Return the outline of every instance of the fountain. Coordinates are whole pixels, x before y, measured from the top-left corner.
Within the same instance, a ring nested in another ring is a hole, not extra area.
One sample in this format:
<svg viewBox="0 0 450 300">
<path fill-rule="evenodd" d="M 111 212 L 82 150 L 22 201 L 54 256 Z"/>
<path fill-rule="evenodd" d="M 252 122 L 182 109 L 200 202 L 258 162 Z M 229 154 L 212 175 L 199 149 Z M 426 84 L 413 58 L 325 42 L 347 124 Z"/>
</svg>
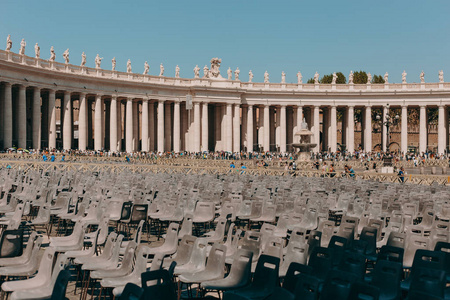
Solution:
<svg viewBox="0 0 450 300">
<path fill-rule="evenodd" d="M 304 117 L 301 127 L 300 131 L 296 132 L 294 136 L 295 136 L 296 141 L 292 144 L 294 148 L 295 149 L 299 149 L 298 161 L 302 162 L 306 162 L 311 160 L 311 156 L 310 152 L 312 148 L 316 147 L 317 143 L 313 143 L 311 142 L 311 138 L 314 134 L 308 129 L 308 125 Z"/>
</svg>

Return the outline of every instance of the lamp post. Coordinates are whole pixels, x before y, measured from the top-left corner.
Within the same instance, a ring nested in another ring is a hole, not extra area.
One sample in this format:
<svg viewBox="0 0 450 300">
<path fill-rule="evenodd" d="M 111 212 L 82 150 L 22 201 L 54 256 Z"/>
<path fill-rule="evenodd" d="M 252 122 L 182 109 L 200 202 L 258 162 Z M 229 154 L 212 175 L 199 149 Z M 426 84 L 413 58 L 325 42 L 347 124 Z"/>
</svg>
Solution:
<svg viewBox="0 0 450 300">
<path fill-rule="evenodd" d="M 389 114 L 389 104 L 387 104 L 386 121 L 382 123 L 381 116 L 377 114 L 376 118 L 381 124 L 381 125 L 386 127 L 387 139 L 386 144 L 387 142 L 386 148 L 386 152 L 389 153 L 390 151 L 390 127 L 397 124 L 399 119 L 399 115 L 397 113 L 392 119 L 391 116 Z"/>
</svg>

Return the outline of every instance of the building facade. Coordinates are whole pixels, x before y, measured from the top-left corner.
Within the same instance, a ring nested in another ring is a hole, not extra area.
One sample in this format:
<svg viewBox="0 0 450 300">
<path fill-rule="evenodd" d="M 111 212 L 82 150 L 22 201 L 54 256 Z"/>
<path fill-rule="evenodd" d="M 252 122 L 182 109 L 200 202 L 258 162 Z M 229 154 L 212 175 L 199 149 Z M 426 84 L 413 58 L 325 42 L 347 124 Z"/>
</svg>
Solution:
<svg viewBox="0 0 450 300">
<path fill-rule="evenodd" d="M 360 149 L 371 152 L 374 148 L 385 150 L 389 140 L 385 126 L 380 126 L 380 133 L 374 130 L 372 109 L 379 111 L 383 122 L 391 109 L 399 112 L 398 134 L 390 139 L 391 144 L 396 144 L 399 151 L 406 152 L 410 146 L 416 145 L 420 152 L 434 149 L 439 153 L 447 153 L 449 137 L 448 107 L 450 103 L 450 83 L 445 83 L 441 75 L 438 83 L 364 84 L 303 84 L 300 77 L 298 84 L 286 83 L 283 74 L 281 83 L 270 83 L 267 77 L 264 83 L 243 82 L 236 78 L 232 79 L 230 69 L 227 78 L 221 77 L 219 69 L 220 63 L 211 61 L 211 68 L 204 71 L 203 78 L 199 77 L 199 68 L 194 69 L 195 78 L 189 79 L 176 77 L 156 76 L 128 72 L 111 71 L 100 68 L 100 63 L 94 68 L 69 64 L 48 60 L 0 50 L 0 148 L 14 147 L 38 149 L 63 149 L 127 151 L 172 151 L 176 152 L 225 151 L 233 152 L 246 151 L 276 151 L 284 153 L 291 151 L 295 136 L 304 117 L 307 122 L 317 144 L 313 151 L 336 151 L 344 148 L 351 152 Z M 428 109 L 438 109 L 436 143 L 429 144 Z M 409 109 L 417 109 L 419 113 L 418 139 L 411 139 L 407 118 Z M 357 110 L 360 120 L 354 119 Z M 374 136 L 378 136 L 379 142 L 374 142 Z"/>
</svg>

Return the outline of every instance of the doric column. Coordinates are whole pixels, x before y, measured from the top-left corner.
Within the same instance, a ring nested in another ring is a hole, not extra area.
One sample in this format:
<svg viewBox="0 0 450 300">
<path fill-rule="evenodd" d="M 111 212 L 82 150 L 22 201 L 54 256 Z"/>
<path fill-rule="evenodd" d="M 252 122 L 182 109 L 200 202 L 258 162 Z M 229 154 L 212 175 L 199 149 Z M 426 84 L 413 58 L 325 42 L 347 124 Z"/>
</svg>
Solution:
<svg viewBox="0 0 450 300">
<path fill-rule="evenodd" d="M 118 118 L 117 105 L 117 98 L 116 96 L 112 96 L 111 100 L 110 111 L 110 150 L 114 152 L 118 150 L 117 148 L 118 144 L 117 139 L 118 141 L 118 135 L 117 130 L 118 132 L 118 126 L 121 126 L 121 124 L 118 124 L 117 120 Z"/>
<path fill-rule="evenodd" d="M 440 154 L 444 154 L 446 149 L 447 131 L 446 120 L 445 116 L 446 112 L 446 108 L 444 105 L 440 105 L 438 109 L 438 153 Z"/>
<path fill-rule="evenodd" d="M 79 122 L 78 126 L 79 136 L 78 146 L 79 150 L 83 151 L 86 150 L 87 142 L 87 101 L 85 92 L 80 94 L 79 105 Z"/>
<path fill-rule="evenodd" d="M 315 143 L 317 143 L 316 147 L 314 148 L 314 152 L 319 152 L 320 146 L 320 107 L 318 106 L 314 106 L 313 117 L 313 126 L 314 130 L 313 131 L 314 135 Z"/>
<path fill-rule="evenodd" d="M 295 130 L 293 130 L 293 140 L 296 144 L 298 137 L 295 136 L 295 134 L 299 131 L 300 131 L 302 125 L 301 125 L 303 121 L 303 106 L 297 106 L 297 111 L 296 115 L 297 121 L 296 119 L 297 125 L 297 126 Z"/>
<path fill-rule="evenodd" d="M 133 151 L 133 98 L 129 97 L 126 102 L 126 116 L 125 135 L 126 135 L 125 144 L 126 152 L 130 153 L 131 152 Z"/>
<path fill-rule="evenodd" d="M 136 101 L 134 101 L 132 105 L 133 111 L 133 118 L 132 116 L 133 122 L 133 129 L 132 148 L 133 146 L 132 151 L 138 151 L 139 149 L 139 103 Z"/>
<path fill-rule="evenodd" d="M 49 90 L 49 98 L 48 105 L 49 111 L 48 109 L 49 123 L 49 149 L 53 149 L 56 148 L 56 109 L 55 105 L 56 99 L 55 100 L 56 94 L 55 96 L 56 92 L 55 90 Z"/>
<path fill-rule="evenodd" d="M 102 135 L 102 126 L 103 128 L 102 119 L 102 100 L 101 95 L 96 95 L 95 100 L 94 124 L 94 149 L 98 151 L 102 149 L 103 140 Z"/>
<path fill-rule="evenodd" d="M 371 106 L 366 106 L 365 109 L 365 117 L 364 136 L 364 148 L 365 152 L 371 152 L 372 150 L 372 121 L 371 110 Z"/>
<path fill-rule="evenodd" d="M 148 99 L 143 99 L 142 102 L 142 151 L 147 152 L 149 151 L 149 114 L 148 103 Z"/>
<path fill-rule="evenodd" d="M 419 137 L 419 152 L 426 152 L 427 148 L 427 109 L 425 105 L 421 105 L 423 106 L 420 106 L 420 118 Z"/>
<path fill-rule="evenodd" d="M 201 120 L 200 111 L 200 102 L 194 102 L 194 122 L 193 126 L 194 138 L 194 146 L 192 150 L 195 152 L 200 152 L 201 134 L 201 128 L 200 124 Z"/>
<path fill-rule="evenodd" d="M 215 119 L 215 150 L 218 151 L 223 151 L 224 149 L 224 137 L 222 127 L 223 122 L 222 119 L 223 118 L 222 113 L 222 105 L 216 104 L 215 107 L 214 117 Z"/>
<path fill-rule="evenodd" d="M 247 150 L 248 152 L 252 152 L 253 150 L 253 142 L 254 138 L 253 133 L 253 125 L 254 127 L 253 120 L 253 105 L 249 105 L 248 107 L 247 114 Z"/>
<path fill-rule="evenodd" d="M 355 131 L 354 124 L 355 126 L 354 113 L 354 107 L 349 105 L 348 110 L 347 120 L 348 124 L 348 132 L 347 139 L 348 137 L 347 146 L 348 152 L 354 152 L 354 143 L 355 145 L 354 138 Z M 336 131 L 333 131 L 333 136 L 336 136 Z"/>
<path fill-rule="evenodd" d="M 65 90 L 64 94 L 63 107 L 62 106 L 63 112 L 63 149 L 67 150 L 71 149 L 72 145 L 72 119 L 71 98 L 71 93 Z"/>
<path fill-rule="evenodd" d="M 208 103 L 203 103 L 202 106 L 202 110 L 201 125 L 202 123 L 201 130 L 202 135 L 201 146 L 201 151 L 208 151 L 209 138 L 208 140 L 209 135 L 208 126 L 209 126 L 208 117 Z"/>
<path fill-rule="evenodd" d="M 280 109 L 280 128 L 281 126 L 280 133 L 280 152 L 282 153 L 286 153 L 286 106 L 284 105 L 282 105 Z"/>
<path fill-rule="evenodd" d="M 405 104 L 403 107 L 402 105 L 401 118 L 401 150 L 404 154 L 405 153 L 407 152 L 408 144 L 408 131 L 407 112 L 407 107 Z"/>
<path fill-rule="evenodd" d="M 33 100 L 32 111 L 33 115 L 32 122 L 33 125 L 32 130 L 33 138 L 32 136 L 33 142 L 33 149 L 37 150 L 41 148 L 41 89 L 37 87 L 35 87 L 33 91 Z"/>
<path fill-rule="evenodd" d="M 117 151 L 122 151 L 122 145 L 123 133 L 124 127 L 123 129 L 124 124 L 124 120 L 122 117 L 123 106 L 121 101 L 119 99 L 117 102 Z"/>
<path fill-rule="evenodd" d="M 174 102 L 174 122 L 173 135 L 174 133 L 173 142 L 173 150 L 175 153 L 180 152 L 181 135 L 180 114 L 180 103 L 178 100 Z"/>
<path fill-rule="evenodd" d="M 5 88 L 4 93 L 5 96 L 4 101 L 4 148 L 9 148 L 13 146 L 12 143 L 13 128 L 12 115 L 13 114 L 12 109 L 12 86 L 10 83 L 6 82 L 4 88 Z"/>
<path fill-rule="evenodd" d="M 387 149 L 387 129 L 385 125 L 384 125 L 387 119 L 388 109 L 388 107 L 387 106 L 383 106 L 382 115 L 382 131 L 381 129 L 382 137 L 381 141 L 382 147 L 382 151 L 386 151 Z"/>
<path fill-rule="evenodd" d="M 264 105 L 264 129 L 263 148 L 265 152 L 270 151 L 270 106 L 268 105 Z"/>
<path fill-rule="evenodd" d="M 239 104 L 235 104 L 234 107 L 233 126 L 233 152 L 240 152 L 240 106 Z"/>
<path fill-rule="evenodd" d="M 26 87 L 22 85 L 19 86 L 18 99 L 18 107 L 17 105 L 18 111 L 18 147 L 26 149 L 27 136 L 26 135 L 26 123 L 27 125 L 26 118 Z"/>
<path fill-rule="evenodd" d="M 330 130 L 331 132 L 329 133 L 330 137 L 330 142 L 331 140 L 330 146 L 330 150 L 332 153 L 336 153 L 337 151 L 337 110 L 336 106 L 332 105 L 330 109 Z"/>
<path fill-rule="evenodd" d="M 232 152 L 233 150 L 232 146 L 233 146 L 232 134 L 233 130 L 232 125 L 232 104 L 226 104 L 225 119 L 225 129 L 224 127 L 225 133 L 225 145 L 224 150 L 227 151 Z"/>
<path fill-rule="evenodd" d="M 170 151 L 171 149 L 171 129 L 172 125 L 171 120 L 171 103 L 167 103 L 169 102 L 165 103 L 164 114 L 165 114 L 164 119 L 164 135 L 165 133 L 164 142 L 165 146 L 164 147 L 165 151 Z"/>
<path fill-rule="evenodd" d="M 159 99 L 158 103 L 157 120 L 157 151 L 160 152 L 164 152 L 164 101 Z"/>
<path fill-rule="evenodd" d="M 149 103 L 149 147 L 150 151 L 155 151 L 155 108 L 154 103 Z"/>
</svg>

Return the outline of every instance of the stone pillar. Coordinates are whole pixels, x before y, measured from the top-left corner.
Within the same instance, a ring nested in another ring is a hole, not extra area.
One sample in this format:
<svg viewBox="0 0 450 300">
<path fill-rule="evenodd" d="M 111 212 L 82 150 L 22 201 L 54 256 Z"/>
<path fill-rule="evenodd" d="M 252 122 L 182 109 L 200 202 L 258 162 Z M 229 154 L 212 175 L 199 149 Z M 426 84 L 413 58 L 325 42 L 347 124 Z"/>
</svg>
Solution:
<svg viewBox="0 0 450 300">
<path fill-rule="evenodd" d="M 49 93 L 49 101 L 48 105 L 49 111 L 48 109 L 49 123 L 49 149 L 53 149 L 56 148 L 56 109 L 55 105 L 56 99 L 55 100 L 56 94 L 55 96 L 56 91 L 54 90 L 50 90 Z"/>
<path fill-rule="evenodd" d="M 202 106 L 202 110 L 201 125 L 202 123 L 201 130 L 202 135 L 201 146 L 201 151 L 208 151 L 209 147 L 209 131 L 208 112 L 208 103 L 203 103 Z"/>
<path fill-rule="evenodd" d="M 336 106 L 331 106 L 330 111 L 330 130 L 331 132 L 329 133 L 331 142 L 330 145 L 330 150 L 332 153 L 336 153 L 337 151 L 337 110 Z"/>
<path fill-rule="evenodd" d="M 427 148 L 427 110 L 426 106 L 422 105 L 421 107 L 420 105 L 420 118 L 419 137 L 419 152 L 426 152 Z"/>
<path fill-rule="evenodd" d="M 164 101 L 159 99 L 158 103 L 157 120 L 157 151 L 160 152 L 164 152 Z"/>
<path fill-rule="evenodd" d="M 282 105 L 280 109 L 280 123 L 281 127 L 280 134 L 280 152 L 282 153 L 286 153 L 286 106 L 284 105 Z"/>
<path fill-rule="evenodd" d="M 12 147 L 13 129 L 12 114 L 13 116 L 12 103 L 12 85 L 6 81 L 5 85 L 4 96 L 5 94 L 4 105 L 4 148 L 8 148 Z"/>
<path fill-rule="evenodd" d="M 96 95 L 95 100 L 94 124 L 94 150 L 98 151 L 103 149 L 102 148 L 103 141 L 102 132 L 103 128 L 102 119 L 102 114 L 103 110 L 102 101 L 101 95 Z"/>
<path fill-rule="evenodd" d="M 232 104 L 226 104 L 226 112 L 225 116 L 226 120 L 225 125 L 226 123 L 225 132 L 225 142 L 226 140 L 225 151 L 233 152 L 233 133 L 232 114 L 233 116 L 232 108 Z"/>
<path fill-rule="evenodd" d="M 67 150 L 71 149 L 72 145 L 72 119 L 71 98 L 71 93 L 65 90 L 64 94 L 63 107 L 62 106 L 63 114 L 63 150 Z"/>
<path fill-rule="evenodd" d="M 151 151 L 155 151 L 155 107 L 154 103 L 149 103 L 149 150 Z"/>
<path fill-rule="evenodd" d="M 33 103 L 32 110 L 33 116 L 32 121 L 33 125 L 32 130 L 33 138 L 32 136 L 33 144 L 33 148 L 37 150 L 41 149 L 41 89 L 37 87 L 35 87 L 33 91 Z"/>
<path fill-rule="evenodd" d="M 180 152 L 181 135 L 180 132 L 181 129 L 180 124 L 180 102 L 175 100 L 174 105 L 174 122 L 173 135 L 174 133 L 173 142 L 173 151 L 177 153 Z"/>
<path fill-rule="evenodd" d="M 405 104 L 403 107 L 402 105 L 401 118 L 401 151 L 405 154 L 406 154 L 408 146 L 408 131 L 407 112 L 407 107 Z"/>
<path fill-rule="evenodd" d="M 382 131 L 381 129 L 382 135 L 381 143 L 382 145 L 382 151 L 387 151 L 387 129 L 385 125 L 384 125 L 387 119 L 388 109 L 388 107 L 387 106 L 383 106 L 382 115 Z"/>
<path fill-rule="evenodd" d="M 281 147 L 281 126 L 280 109 L 278 106 L 276 109 L 272 109 L 271 112 L 271 122 L 273 122 L 272 129 L 271 138 L 271 139 L 275 139 L 271 143 L 275 144 L 275 150 L 278 151 Z M 274 126 L 273 125 L 276 125 L 276 127 Z"/>
<path fill-rule="evenodd" d="M 142 102 L 142 126 L 142 151 L 147 152 L 149 151 L 149 137 L 148 139 L 149 133 L 149 114 L 148 103 L 148 99 L 143 99 Z"/>
<path fill-rule="evenodd" d="M 201 123 L 200 117 L 201 119 L 200 112 L 200 102 L 194 102 L 194 112 L 193 129 L 194 143 L 194 147 L 192 148 L 193 152 L 200 152 L 201 134 L 201 126 L 200 121 Z"/>
<path fill-rule="evenodd" d="M 133 119 L 132 117 L 133 123 L 133 134 L 132 143 L 133 151 L 139 151 L 139 103 L 136 101 L 134 101 L 132 105 L 133 111 Z"/>
<path fill-rule="evenodd" d="M 371 106 L 366 106 L 365 108 L 365 112 L 364 139 L 364 151 L 367 152 L 371 152 L 372 150 L 372 121 L 371 110 Z"/>
<path fill-rule="evenodd" d="M 316 147 L 314 147 L 313 151 L 315 152 L 319 152 L 320 146 L 320 107 L 318 106 L 314 106 L 313 117 L 313 130 L 315 143 L 317 143 Z"/>
<path fill-rule="evenodd" d="M 124 126 L 124 116 L 122 115 L 124 111 L 124 106 L 122 103 L 122 101 L 118 100 L 117 103 L 117 147 L 117 151 L 122 151 L 122 145 Z"/>
<path fill-rule="evenodd" d="M 248 152 L 252 152 L 253 150 L 254 141 L 253 128 L 254 127 L 253 120 L 253 105 L 249 105 L 248 107 L 247 114 L 247 150 Z"/>
<path fill-rule="evenodd" d="M 296 116 L 297 120 L 297 125 L 296 129 L 293 130 L 293 139 L 294 143 L 299 142 L 296 140 L 300 138 L 298 137 L 296 137 L 295 134 L 300 131 L 302 125 L 301 125 L 303 121 L 303 107 L 301 106 L 297 106 L 297 111 Z"/>
<path fill-rule="evenodd" d="M 440 154 L 444 154 L 446 149 L 447 132 L 446 128 L 447 129 L 448 125 L 446 125 L 446 120 L 445 116 L 446 112 L 446 108 L 444 105 L 440 105 L 438 109 L 438 153 Z"/>
<path fill-rule="evenodd" d="M 164 147 L 165 151 L 170 151 L 171 149 L 171 129 L 172 125 L 171 120 L 171 104 L 169 103 L 165 103 L 164 112 Z"/>
<path fill-rule="evenodd" d="M 263 148 L 265 152 L 270 151 L 270 106 L 268 105 L 264 105 L 264 131 L 263 144 Z"/>
<path fill-rule="evenodd" d="M 79 150 L 83 151 L 86 150 L 87 142 L 87 102 L 86 95 L 87 94 L 84 93 L 80 94 L 79 107 L 79 122 L 78 129 L 79 133 L 78 137 L 79 141 L 78 140 L 79 146 Z"/>
<path fill-rule="evenodd" d="M 133 99 L 131 98 L 127 98 L 126 105 L 126 115 L 125 136 L 125 144 L 126 152 L 128 152 L 129 153 L 133 151 Z"/>
<path fill-rule="evenodd" d="M 258 114 L 258 123 L 259 121 L 257 135 L 258 135 L 257 139 L 258 143 L 258 150 L 261 151 L 261 150 L 264 145 L 264 105 L 260 105 L 259 107 L 258 105 L 258 113 L 256 114 L 257 113 L 254 114 L 255 120 L 256 123 L 256 118 Z M 257 127 L 256 125 L 255 128 Z"/>
<path fill-rule="evenodd" d="M 247 147 L 247 128 L 248 120 L 247 122 L 248 112 L 248 106 L 242 106 L 241 109 L 241 114 L 242 118 L 241 125 L 241 130 L 240 143 L 242 147 L 241 151 L 246 151 Z"/>
<path fill-rule="evenodd" d="M 19 86 L 18 99 L 17 111 L 18 119 L 18 147 L 26 149 L 26 140 L 27 142 L 26 132 L 26 87 L 22 85 Z"/>
<path fill-rule="evenodd" d="M 354 114 L 354 106 L 349 106 L 348 109 L 347 121 L 348 123 L 347 148 L 348 152 L 349 152 L 353 153 L 355 150 L 355 146 L 354 148 L 355 142 L 355 137 L 354 139 L 355 134 L 355 130 L 354 125 L 355 125 Z M 333 136 L 335 136 L 337 131 L 333 131 Z"/>
<path fill-rule="evenodd" d="M 222 117 L 223 119 L 222 112 L 222 108 L 221 104 L 216 104 L 215 107 L 215 151 L 223 151 L 224 147 L 223 137 L 224 137 L 222 133 Z"/>
<path fill-rule="evenodd" d="M 233 127 L 233 152 L 240 152 L 240 105 L 235 103 L 234 108 Z"/>
<path fill-rule="evenodd" d="M 118 150 L 118 135 L 117 130 L 120 125 L 117 121 L 118 117 L 117 106 L 118 105 L 116 96 L 112 96 L 111 100 L 110 111 L 110 149 L 113 153 L 114 152 Z"/>
</svg>

